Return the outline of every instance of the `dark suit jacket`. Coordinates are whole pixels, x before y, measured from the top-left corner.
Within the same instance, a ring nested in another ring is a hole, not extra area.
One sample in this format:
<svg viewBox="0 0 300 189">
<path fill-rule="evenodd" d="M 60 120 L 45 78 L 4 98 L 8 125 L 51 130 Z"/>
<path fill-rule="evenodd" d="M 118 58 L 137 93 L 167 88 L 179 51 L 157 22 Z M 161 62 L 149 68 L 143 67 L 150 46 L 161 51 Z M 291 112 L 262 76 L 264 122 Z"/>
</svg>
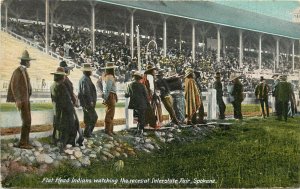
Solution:
<svg viewBox="0 0 300 189">
<path fill-rule="evenodd" d="M 244 100 L 243 91 L 243 86 L 241 82 L 239 81 L 235 83 L 234 83 L 233 87 L 232 96 L 234 97 L 234 101 L 241 102 Z"/>
<path fill-rule="evenodd" d="M 95 107 L 96 104 L 97 96 L 95 85 L 92 82 L 90 78 L 84 75 L 80 80 L 79 83 L 79 92 L 78 97 L 80 101 L 81 106 L 84 108 L 95 108 L 90 106 L 93 101 Z"/>
<path fill-rule="evenodd" d="M 255 95 L 257 98 L 258 99 L 266 99 L 264 100 L 268 99 L 269 87 L 266 83 L 260 82 L 256 87 L 255 91 Z"/>
<path fill-rule="evenodd" d="M 135 81 L 130 84 L 129 85 L 125 94 L 126 99 L 127 98 L 130 97 L 130 101 L 128 107 L 130 109 L 135 109 L 137 110 L 142 109 L 146 109 L 148 104 L 147 94 L 146 87 L 142 84 L 136 81 Z"/>
<path fill-rule="evenodd" d="M 7 102 L 14 102 L 19 101 L 24 102 L 28 102 L 32 92 L 32 90 L 29 77 L 27 72 L 26 69 L 21 66 L 19 66 L 13 73 L 10 81 L 8 91 L 7 98 Z"/>
</svg>

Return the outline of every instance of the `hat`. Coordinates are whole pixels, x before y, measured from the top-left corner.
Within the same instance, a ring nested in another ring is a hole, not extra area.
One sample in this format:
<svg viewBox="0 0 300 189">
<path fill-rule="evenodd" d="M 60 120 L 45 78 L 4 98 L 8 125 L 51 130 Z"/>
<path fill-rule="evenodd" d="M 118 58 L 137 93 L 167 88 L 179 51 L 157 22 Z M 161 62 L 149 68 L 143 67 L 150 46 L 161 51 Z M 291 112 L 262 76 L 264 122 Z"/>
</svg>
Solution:
<svg viewBox="0 0 300 189">
<path fill-rule="evenodd" d="M 37 60 L 35 59 L 30 57 L 28 51 L 26 50 L 24 50 L 21 57 L 19 57 L 19 59 L 24 60 L 29 60 L 27 61 L 33 60 Z"/>
<path fill-rule="evenodd" d="M 114 63 L 115 62 L 107 62 L 105 67 L 101 69 L 113 69 L 118 67 L 119 66 L 115 66 Z"/>
<path fill-rule="evenodd" d="M 84 63 L 83 65 L 82 63 L 81 71 L 93 71 L 94 70 L 91 65 L 90 63 Z"/>
<path fill-rule="evenodd" d="M 220 72 L 216 72 L 215 78 L 220 78 L 221 76 Z"/>
<path fill-rule="evenodd" d="M 56 75 L 66 75 L 66 74 L 63 67 L 59 67 L 56 69 L 56 72 L 49 73 L 51 74 Z"/>
<path fill-rule="evenodd" d="M 279 74 L 275 74 L 270 78 L 274 78 L 279 76 Z"/>
<path fill-rule="evenodd" d="M 236 80 L 235 79 L 240 77 L 240 75 L 236 74 L 231 74 L 229 80 L 230 81 Z"/>
<path fill-rule="evenodd" d="M 185 70 L 185 76 L 183 77 L 188 77 L 189 75 L 194 73 L 194 70 L 191 68 L 189 68 Z"/>
<path fill-rule="evenodd" d="M 69 67 L 65 61 L 61 61 L 59 65 L 59 66 L 64 68 L 65 71 L 68 71 L 73 69 L 75 67 Z"/>
<path fill-rule="evenodd" d="M 154 65 L 148 64 L 145 72 L 144 73 L 144 74 L 148 74 L 153 70 L 158 69 L 152 66 Z"/>
<path fill-rule="evenodd" d="M 140 78 L 143 78 L 141 73 L 140 73 L 137 71 L 135 71 L 132 75 L 132 76 L 136 76 Z"/>
<path fill-rule="evenodd" d="M 281 75 L 279 78 L 280 80 L 285 81 L 287 80 L 287 76 L 285 75 Z"/>
</svg>

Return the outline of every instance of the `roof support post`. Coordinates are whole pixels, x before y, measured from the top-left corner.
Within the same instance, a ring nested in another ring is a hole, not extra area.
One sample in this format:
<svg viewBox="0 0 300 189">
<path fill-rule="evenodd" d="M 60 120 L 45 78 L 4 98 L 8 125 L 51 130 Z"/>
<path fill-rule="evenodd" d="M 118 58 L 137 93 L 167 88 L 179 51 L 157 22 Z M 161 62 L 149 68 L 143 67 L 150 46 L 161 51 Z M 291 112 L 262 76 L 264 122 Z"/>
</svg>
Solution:
<svg viewBox="0 0 300 189">
<path fill-rule="evenodd" d="M 192 62 L 195 62 L 195 22 L 192 22 Z"/>
<path fill-rule="evenodd" d="M 259 49 L 258 56 L 259 70 L 261 73 L 262 65 L 262 35 L 260 32 L 259 37 Z"/>
<path fill-rule="evenodd" d="M 127 34 L 126 36 L 127 32 L 127 22 L 125 22 L 124 27 L 124 44 L 127 45 Z"/>
<path fill-rule="evenodd" d="M 95 50 L 95 6 L 96 4 L 94 2 L 90 2 L 91 8 L 91 45 L 92 51 L 94 54 Z"/>
<path fill-rule="evenodd" d="M 180 30 L 179 33 L 179 49 L 181 53 L 182 45 L 182 30 Z"/>
<path fill-rule="evenodd" d="M 8 3 L 5 3 L 5 29 L 7 32 L 8 26 Z"/>
<path fill-rule="evenodd" d="M 296 41 L 292 40 L 292 70 L 294 73 L 295 64 L 294 66 L 295 62 L 295 42 Z"/>
<path fill-rule="evenodd" d="M 243 31 L 241 30 L 239 30 L 239 67 L 241 68 L 243 65 L 243 34 L 242 36 Z"/>
<path fill-rule="evenodd" d="M 280 54 L 279 49 L 279 39 L 280 38 L 276 37 L 276 64 L 275 71 L 277 67 L 278 69 L 279 67 L 279 52 Z"/>
<path fill-rule="evenodd" d="M 0 29 L 2 29 L 2 10 L 1 12 L 3 1 L 0 1 Z"/>
<path fill-rule="evenodd" d="M 166 57 L 167 45 L 167 18 L 165 15 L 163 18 L 163 50 L 164 48 L 163 53 L 163 57 Z"/>
<path fill-rule="evenodd" d="M 220 32 L 221 28 L 220 26 L 217 26 L 217 62 L 220 62 L 220 58 L 221 46 L 221 36 Z"/>
<path fill-rule="evenodd" d="M 47 54 L 49 50 L 49 0 L 45 0 L 45 50 Z"/>
<path fill-rule="evenodd" d="M 134 56 L 134 15 L 135 9 L 133 10 L 131 10 L 131 28 L 130 43 L 131 57 L 132 59 Z"/>
</svg>

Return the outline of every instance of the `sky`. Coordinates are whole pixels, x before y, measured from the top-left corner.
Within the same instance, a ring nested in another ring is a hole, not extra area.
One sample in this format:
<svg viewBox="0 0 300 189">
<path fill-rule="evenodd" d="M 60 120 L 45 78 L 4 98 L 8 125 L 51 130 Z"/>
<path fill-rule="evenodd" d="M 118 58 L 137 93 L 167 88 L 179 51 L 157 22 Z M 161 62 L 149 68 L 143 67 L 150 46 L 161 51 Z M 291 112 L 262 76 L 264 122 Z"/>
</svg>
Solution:
<svg viewBox="0 0 300 189">
<path fill-rule="evenodd" d="M 292 21 L 293 16 L 292 11 L 299 7 L 300 7 L 300 0 L 293 0 L 295 1 L 287 0 L 211 0 L 211 1 L 236 8 L 243 9 L 253 12 L 254 12 L 281 19 L 289 21 Z"/>
</svg>

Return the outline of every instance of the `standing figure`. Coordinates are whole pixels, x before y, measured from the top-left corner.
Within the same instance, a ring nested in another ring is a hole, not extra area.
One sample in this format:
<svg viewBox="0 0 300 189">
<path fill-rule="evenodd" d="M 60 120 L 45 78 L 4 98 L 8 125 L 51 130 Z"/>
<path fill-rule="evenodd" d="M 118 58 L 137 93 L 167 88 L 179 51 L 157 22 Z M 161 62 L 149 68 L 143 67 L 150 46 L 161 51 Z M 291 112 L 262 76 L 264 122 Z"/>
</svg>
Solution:
<svg viewBox="0 0 300 189">
<path fill-rule="evenodd" d="M 196 118 L 196 113 L 199 108 L 200 107 L 202 102 L 201 102 L 199 90 L 198 91 L 197 85 L 194 79 L 194 73 L 193 69 L 189 68 L 185 71 L 185 80 L 184 84 L 185 98 L 185 112 L 187 116 L 187 124 L 190 125 L 196 123 L 194 122 Z M 192 122 L 193 119 L 193 123 Z"/>
<path fill-rule="evenodd" d="M 159 71 L 157 75 L 157 79 L 156 84 L 157 89 L 160 91 L 160 97 L 164 105 L 164 106 L 168 112 L 170 116 L 173 123 L 178 125 L 179 123 L 179 122 L 176 116 L 175 112 L 173 108 L 173 99 L 171 95 L 170 94 L 170 90 L 168 84 L 164 78 L 163 77 L 163 71 Z"/>
<path fill-rule="evenodd" d="M 142 78 L 143 78 L 141 74 L 138 72 L 136 72 L 132 75 L 134 79 L 135 80 L 131 83 L 130 83 L 125 94 L 126 99 L 127 98 L 130 97 L 129 106 L 128 104 L 128 109 L 133 109 L 137 113 L 138 121 L 138 134 L 143 134 L 145 125 L 146 125 L 145 118 L 146 111 L 148 106 L 150 106 L 147 96 L 147 93 L 146 88 L 141 82 Z"/>
<path fill-rule="evenodd" d="M 274 98 L 275 110 L 272 110 L 275 115 L 278 116 L 277 112 L 278 112 L 279 107 L 279 103 L 277 95 L 277 88 L 279 81 L 279 76 L 278 74 L 274 74 L 272 77 L 274 81 L 272 88 L 272 95 Z"/>
<path fill-rule="evenodd" d="M 115 112 L 115 106 L 118 100 L 117 96 L 116 81 L 115 75 L 114 68 L 118 67 L 113 65 L 115 64 L 113 62 L 109 62 L 107 63 L 106 63 L 104 79 L 103 90 L 103 98 L 104 102 L 103 102 L 106 107 L 105 124 L 105 133 L 111 136 L 116 133 L 113 132 L 113 123 Z"/>
<path fill-rule="evenodd" d="M 287 82 L 287 77 L 282 75 L 281 77 L 280 75 L 280 81 L 277 86 L 277 88 L 275 92 L 275 94 L 277 97 L 278 103 L 277 116 L 277 120 L 281 121 L 282 120 L 282 116 L 284 117 L 285 121 L 287 121 L 288 111 L 288 103 L 293 92 L 292 89 L 291 83 Z"/>
<path fill-rule="evenodd" d="M 236 76 L 232 74 L 229 80 L 233 82 L 233 88 L 231 94 L 233 97 L 232 106 L 233 104 L 234 114 L 234 118 L 237 119 L 241 120 L 243 119 L 241 107 L 241 104 L 244 99 L 243 92 L 243 86 L 241 82 L 239 80 L 239 76 Z"/>
<path fill-rule="evenodd" d="M 92 133 L 98 118 L 98 116 L 95 110 L 96 103 L 97 97 L 95 85 L 92 82 L 90 77 L 92 74 L 92 70 L 91 64 L 87 63 L 83 64 L 81 70 L 83 71 L 83 75 L 79 82 L 79 92 L 78 96 L 80 103 L 83 108 L 84 118 L 85 128 L 84 132 L 84 136 L 88 138 L 92 136 Z"/>
<path fill-rule="evenodd" d="M 174 70 L 173 72 L 171 71 L 170 75 L 166 80 L 168 84 L 170 91 L 170 93 L 173 99 L 173 108 L 175 112 L 176 116 L 179 121 L 179 122 L 183 123 L 185 119 L 185 100 L 183 90 L 183 86 L 181 76 L 178 76 L 176 72 Z"/>
<path fill-rule="evenodd" d="M 51 86 L 51 97 L 54 109 L 54 130 L 53 134 L 54 134 L 53 138 L 57 140 L 61 143 L 61 149 L 65 147 L 67 143 L 75 146 L 75 140 L 78 126 L 75 123 L 77 117 L 75 111 L 73 104 L 71 95 L 67 87 L 64 82 L 66 74 L 64 68 L 58 67 L 55 73 L 50 73 L 54 75 L 54 82 Z"/>
<path fill-rule="evenodd" d="M 147 109 L 146 114 L 146 124 L 148 124 L 152 127 L 158 129 L 156 128 L 160 128 L 160 124 L 162 121 L 162 111 L 159 97 L 156 93 L 155 82 L 156 68 L 151 65 L 147 65 L 147 69 L 144 73 L 143 79 L 142 82 L 146 87 L 147 91 L 148 99 L 150 103 L 150 105 Z"/>
<path fill-rule="evenodd" d="M 68 67 L 67 63 L 65 61 L 61 61 L 60 63 L 60 67 L 63 67 L 66 74 L 65 77 L 64 81 L 63 81 L 68 90 L 71 97 L 72 103 L 74 107 L 79 107 L 78 100 L 77 96 L 75 95 L 73 85 L 68 76 L 70 75 L 70 70 L 74 69 L 72 68 L 74 67 Z M 82 130 L 80 126 L 78 117 L 76 113 L 76 111 L 74 111 L 75 119 L 75 125 L 77 129 L 77 131 L 79 136 L 77 141 L 75 142 L 78 143 L 81 147 L 83 144 L 84 139 Z"/>
<path fill-rule="evenodd" d="M 16 104 L 17 109 L 20 111 L 22 122 L 21 134 L 19 143 L 17 147 L 26 149 L 30 149 L 34 148 L 29 144 L 29 136 L 31 124 L 31 115 L 30 102 L 29 100 L 32 93 L 32 89 L 29 76 L 27 70 L 30 66 L 30 61 L 36 59 L 31 58 L 27 50 L 24 50 L 22 54 L 20 65 L 19 67 L 15 69 L 12 75 L 9 85 L 7 97 L 7 102 L 15 102 Z"/>
<path fill-rule="evenodd" d="M 269 117 L 269 110 L 268 99 L 269 87 L 266 83 L 264 78 L 261 75 L 260 82 L 256 87 L 255 90 L 255 94 L 256 98 L 260 101 L 262 113 L 263 118 L 267 117 L 265 116 Z M 266 109 L 266 114 L 265 111 L 265 107 Z"/>
<path fill-rule="evenodd" d="M 194 117 L 192 121 L 192 122 L 201 124 L 205 124 L 207 122 L 205 121 L 204 120 L 204 114 L 205 116 L 204 110 L 204 106 L 202 102 L 202 98 L 201 94 L 202 90 L 201 83 L 201 76 L 200 71 L 194 71 L 195 80 L 200 96 L 200 106 L 197 111 L 198 111 L 198 120 L 196 115 L 195 117 Z"/>
<path fill-rule="evenodd" d="M 214 88 L 216 91 L 216 99 L 219 110 L 219 119 L 225 119 L 225 114 L 226 106 L 223 100 L 223 89 L 222 85 L 221 80 L 220 72 L 217 72 L 215 77 L 216 79 L 216 81 L 214 83 Z"/>
</svg>

